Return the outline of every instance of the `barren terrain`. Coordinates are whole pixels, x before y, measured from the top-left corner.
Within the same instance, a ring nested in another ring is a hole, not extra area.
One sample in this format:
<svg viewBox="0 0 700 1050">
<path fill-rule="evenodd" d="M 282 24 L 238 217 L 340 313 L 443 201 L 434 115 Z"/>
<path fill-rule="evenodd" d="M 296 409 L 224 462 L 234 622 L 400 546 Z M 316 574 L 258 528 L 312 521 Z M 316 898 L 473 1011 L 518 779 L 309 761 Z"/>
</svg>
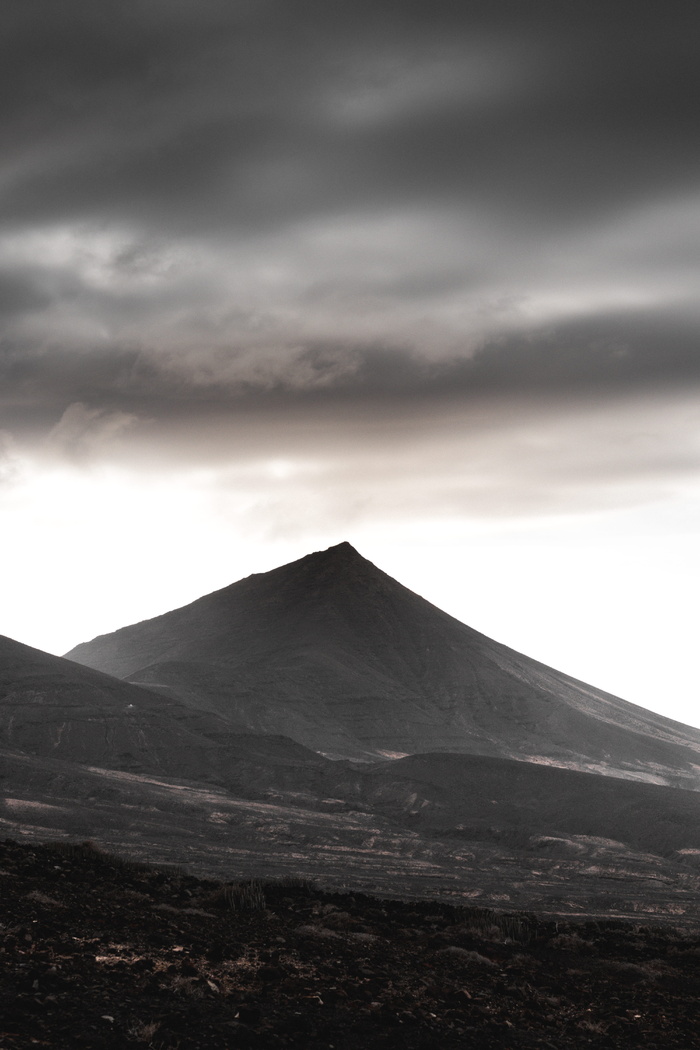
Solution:
<svg viewBox="0 0 700 1050">
<path fill-rule="evenodd" d="M 697 998 L 700 991 L 700 936 L 683 925 L 546 920 L 522 913 L 327 891 L 297 880 L 216 883 L 169 869 L 123 864 L 88 845 L 32 846 L 6 840 L 0 844 L 0 1046 L 7 1047 L 97 1048 L 150 1047 L 156 1050 L 218 1050 L 289 1047 L 301 1050 L 432 1050 L 440 1048 L 633 1048 L 689 1050 L 700 1045 L 697 1029 Z"/>
</svg>

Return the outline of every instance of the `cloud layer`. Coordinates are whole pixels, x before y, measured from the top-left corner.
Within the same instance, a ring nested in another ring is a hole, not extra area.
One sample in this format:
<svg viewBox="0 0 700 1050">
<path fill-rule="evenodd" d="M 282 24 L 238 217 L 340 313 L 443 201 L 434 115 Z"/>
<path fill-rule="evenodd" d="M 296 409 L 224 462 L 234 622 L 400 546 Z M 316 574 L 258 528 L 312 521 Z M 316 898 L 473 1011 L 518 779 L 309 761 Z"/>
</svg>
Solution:
<svg viewBox="0 0 700 1050">
<path fill-rule="evenodd" d="M 0 49 L 0 184 L 0 424 L 21 453 L 82 468 L 104 461 L 131 469 L 248 469 L 250 462 L 296 463 L 288 476 L 312 478 L 304 464 L 347 477 L 347 507 L 362 505 L 350 475 L 394 489 L 396 468 L 414 493 L 435 477 L 434 507 L 532 513 L 534 508 L 606 505 L 615 477 L 618 500 L 637 500 L 639 472 L 672 484 L 697 468 L 694 415 L 677 409 L 678 392 L 692 398 L 700 380 L 699 243 L 697 3 L 567 4 L 546 0 L 432 4 L 255 0 L 131 0 L 107 7 L 78 0 L 37 0 L 8 7 Z M 519 439 L 517 420 L 538 437 Z M 651 431 L 639 437 L 645 414 Z"/>
</svg>

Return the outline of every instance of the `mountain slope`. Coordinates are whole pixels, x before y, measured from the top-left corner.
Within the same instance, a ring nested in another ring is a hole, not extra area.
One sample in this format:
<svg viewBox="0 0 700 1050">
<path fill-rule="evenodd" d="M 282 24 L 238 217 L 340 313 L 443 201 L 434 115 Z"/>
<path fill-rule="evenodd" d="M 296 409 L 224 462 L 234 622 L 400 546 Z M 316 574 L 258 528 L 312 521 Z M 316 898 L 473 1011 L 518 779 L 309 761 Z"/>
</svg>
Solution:
<svg viewBox="0 0 700 1050">
<path fill-rule="evenodd" d="M 606 839 L 663 856 L 682 849 L 700 851 L 700 793 L 512 760 L 480 756 L 442 753 L 416 755 L 370 767 L 363 777 L 363 796 L 378 813 L 409 816 L 412 828 L 471 841 L 491 841 L 552 853 L 584 853 L 587 838 L 604 847 Z"/>
<path fill-rule="evenodd" d="M 553 913 L 670 917 L 673 922 L 699 922 L 700 793 L 499 759 L 464 755 L 419 755 L 374 766 L 321 762 L 305 791 L 293 783 L 308 766 L 271 766 L 256 785 L 249 779 L 259 756 L 237 756 L 244 791 L 161 776 L 87 767 L 53 758 L 32 756 L 0 746 L 0 840 L 7 835 L 33 840 L 87 838 L 130 858 L 162 862 L 227 879 L 271 877 L 321 879 L 325 886 L 376 890 L 384 896 L 413 895 L 523 908 Z M 292 778 L 290 791 L 279 784 L 280 775 Z"/>
<path fill-rule="evenodd" d="M 141 688 L 108 675 L 0 636 L 0 746 L 31 756 L 91 766 L 232 785 L 263 782 L 269 787 L 288 778 L 280 771 L 286 766 L 294 770 L 293 782 L 305 780 L 305 772 L 327 764 L 319 755 L 286 738 L 236 733 L 228 722 L 215 714 L 197 711 L 178 701 Z"/>
<path fill-rule="evenodd" d="M 610 778 L 493 756 L 437 753 L 378 763 L 332 762 L 286 737 L 237 732 L 224 718 L 0 637 L 0 833 L 32 838 L 90 837 L 133 856 L 198 866 L 201 871 L 249 875 L 320 876 L 331 885 L 375 886 L 386 893 L 476 895 L 486 904 L 504 900 L 553 911 L 646 913 L 696 916 L 698 878 L 693 867 L 700 852 L 700 793 Z"/>
<path fill-rule="evenodd" d="M 179 609 L 79 645 L 66 655 L 70 659 L 164 692 L 199 710 L 214 711 L 232 724 L 260 732 L 279 732 L 323 753 L 358 757 L 443 750 L 550 762 L 558 765 L 690 787 L 700 787 L 700 732 L 606 694 L 514 651 L 469 628 L 399 584 L 344 543 L 264 574 L 256 574 Z"/>
</svg>

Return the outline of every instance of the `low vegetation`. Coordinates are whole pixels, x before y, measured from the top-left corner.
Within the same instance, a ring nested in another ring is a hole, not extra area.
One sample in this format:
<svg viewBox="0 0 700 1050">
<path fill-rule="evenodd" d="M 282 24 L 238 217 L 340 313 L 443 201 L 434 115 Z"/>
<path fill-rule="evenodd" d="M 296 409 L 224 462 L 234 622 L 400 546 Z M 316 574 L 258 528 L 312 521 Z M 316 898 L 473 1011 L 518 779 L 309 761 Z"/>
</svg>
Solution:
<svg viewBox="0 0 700 1050">
<path fill-rule="evenodd" d="M 26 1047 L 176 1050 L 230 1050 L 234 1048 L 289 1048 L 293 1050 L 463 1050 L 467 1045 L 482 1048 L 581 1047 L 686 1050 L 700 1046 L 696 1015 L 700 983 L 700 929 L 638 922 L 547 920 L 532 915 L 423 900 L 391 900 L 353 892 L 331 893 L 303 880 L 220 882 L 196 878 L 175 867 L 153 867 L 116 858 L 89 843 L 40 845 L 5 840 L 0 846 L 0 1047 L 17 1049 Z"/>
</svg>

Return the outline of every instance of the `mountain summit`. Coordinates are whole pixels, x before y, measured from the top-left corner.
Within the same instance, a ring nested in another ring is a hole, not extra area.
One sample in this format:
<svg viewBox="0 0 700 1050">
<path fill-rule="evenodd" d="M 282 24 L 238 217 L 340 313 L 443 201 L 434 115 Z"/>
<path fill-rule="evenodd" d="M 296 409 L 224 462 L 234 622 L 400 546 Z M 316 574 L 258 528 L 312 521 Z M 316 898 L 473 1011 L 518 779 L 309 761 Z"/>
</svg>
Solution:
<svg viewBox="0 0 700 1050">
<path fill-rule="evenodd" d="M 161 692 L 193 708 L 216 713 L 235 728 L 264 733 L 282 733 L 326 755 L 356 758 L 433 751 L 448 751 L 534 761 L 619 776 L 700 788 L 700 732 L 616 698 L 518 653 L 469 628 L 397 582 L 359 554 L 349 543 L 342 543 L 263 574 L 255 574 L 174 611 L 81 644 L 66 654 L 69 659 Z"/>
</svg>

